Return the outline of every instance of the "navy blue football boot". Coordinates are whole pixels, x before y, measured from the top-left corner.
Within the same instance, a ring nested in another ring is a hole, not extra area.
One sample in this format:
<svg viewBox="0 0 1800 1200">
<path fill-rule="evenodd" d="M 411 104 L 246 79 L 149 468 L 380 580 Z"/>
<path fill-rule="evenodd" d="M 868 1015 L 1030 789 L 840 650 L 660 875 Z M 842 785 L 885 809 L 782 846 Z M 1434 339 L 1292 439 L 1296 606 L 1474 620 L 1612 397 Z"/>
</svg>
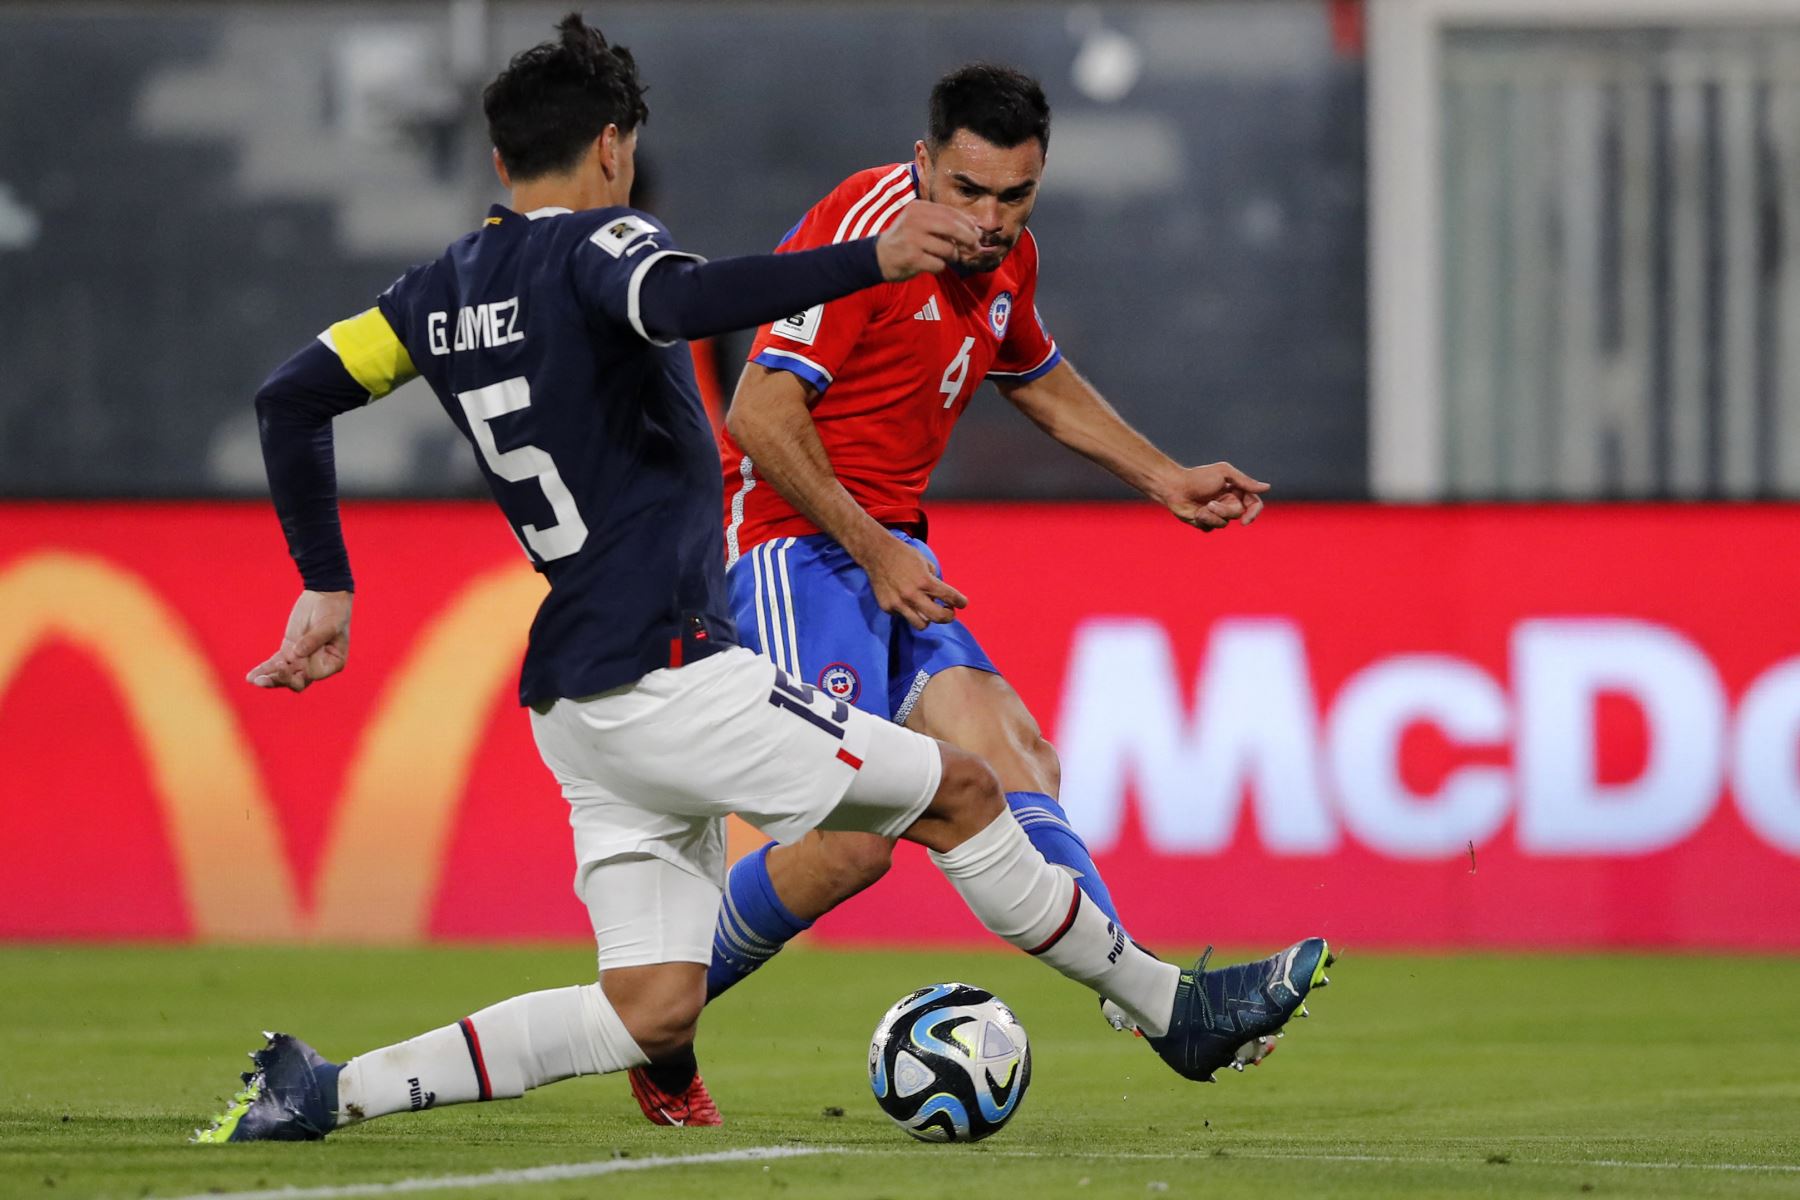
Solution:
<svg viewBox="0 0 1800 1200">
<path fill-rule="evenodd" d="M 1313 937 L 1304 940 L 1264 960 L 1209 970 L 1206 965 L 1212 953 L 1210 946 L 1191 971 L 1181 972 L 1169 1029 L 1166 1036 L 1145 1038 L 1169 1067 L 1190 1080 L 1214 1082 L 1217 1069 L 1229 1066 L 1238 1070 L 1265 1057 L 1291 1016 L 1309 1016 L 1304 1001 L 1312 989 L 1329 984 L 1324 970 L 1335 961 L 1324 939 Z"/>
<path fill-rule="evenodd" d="M 268 1044 L 250 1055 L 257 1069 L 242 1076 L 244 1086 L 232 1099 L 230 1106 L 208 1129 L 196 1131 L 190 1142 L 197 1144 L 260 1141 L 319 1141 L 336 1126 L 338 1064 L 330 1063 L 299 1039 L 280 1033 L 264 1033 Z"/>
</svg>

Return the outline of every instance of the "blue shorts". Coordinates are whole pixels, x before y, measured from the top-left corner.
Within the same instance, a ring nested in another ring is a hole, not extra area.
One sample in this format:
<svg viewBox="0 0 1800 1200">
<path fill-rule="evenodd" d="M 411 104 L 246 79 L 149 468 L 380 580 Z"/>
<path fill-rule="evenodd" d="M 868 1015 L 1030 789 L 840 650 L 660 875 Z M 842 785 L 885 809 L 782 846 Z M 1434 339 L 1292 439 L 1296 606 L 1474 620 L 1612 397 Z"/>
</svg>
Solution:
<svg viewBox="0 0 1800 1200">
<path fill-rule="evenodd" d="M 962 666 L 999 673 L 961 620 L 915 630 L 908 621 L 880 609 L 865 571 L 827 534 L 768 539 L 742 555 L 728 570 L 727 579 L 740 643 L 770 657 L 791 676 L 874 715 L 903 724 L 932 675 L 948 668 Z M 926 544 L 898 531 L 889 532 L 922 553 L 936 566 L 937 558 Z"/>
</svg>

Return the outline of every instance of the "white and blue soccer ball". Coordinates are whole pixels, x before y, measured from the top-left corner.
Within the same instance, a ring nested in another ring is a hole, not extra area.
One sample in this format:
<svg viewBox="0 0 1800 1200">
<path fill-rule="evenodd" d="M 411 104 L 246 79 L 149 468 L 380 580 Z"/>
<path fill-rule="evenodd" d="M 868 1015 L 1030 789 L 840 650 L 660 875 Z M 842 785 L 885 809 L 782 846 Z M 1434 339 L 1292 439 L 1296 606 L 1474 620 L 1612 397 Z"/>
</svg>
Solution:
<svg viewBox="0 0 1800 1200">
<path fill-rule="evenodd" d="M 1031 1055 L 1026 1032 L 1010 1009 L 986 990 L 962 983 L 934 983 L 907 995 L 889 1009 L 873 1032 L 868 1061 L 871 1087 L 879 1107 L 903 1130 L 921 1140 L 943 1142 L 977 1142 L 1001 1130 L 1017 1111 L 1031 1079 Z"/>
</svg>

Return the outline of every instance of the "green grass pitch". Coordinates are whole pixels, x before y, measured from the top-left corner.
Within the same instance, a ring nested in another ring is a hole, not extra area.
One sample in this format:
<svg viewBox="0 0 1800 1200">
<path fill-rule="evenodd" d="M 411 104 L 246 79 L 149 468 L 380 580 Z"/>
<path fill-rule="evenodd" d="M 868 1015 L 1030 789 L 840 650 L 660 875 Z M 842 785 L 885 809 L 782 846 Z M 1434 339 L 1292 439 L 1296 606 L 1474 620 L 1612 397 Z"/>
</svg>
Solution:
<svg viewBox="0 0 1800 1200">
<path fill-rule="evenodd" d="M 644 1124 L 620 1077 L 569 1081 L 516 1101 L 397 1116 L 316 1144 L 192 1148 L 183 1139 L 221 1105 L 261 1028 L 290 1029 L 337 1058 L 439 1025 L 511 993 L 590 979 L 585 947 L 383 950 L 0 947 L 0 1196 L 164 1197 L 278 1188 L 327 1189 L 566 1164 L 627 1163 L 632 1168 L 574 1179 L 497 1179 L 425 1195 L 524 1197 L 756 1197 L 1443 1196 L 1800 1196 L 1800 959 L 1688 956 L 1402 956 L 1348 952 L 1269 1062 L 1209 1087 L 1179 1081 L 1141 1043 L 1105 1028 L 1090 997 L 1019 954 L 791 951 L 706 1014 L 700 1047 L 704 1072 L 728 1122 L 722 1130 L 661 1130 Z M 1009 1129 L 975 1147 L 914 1144 L 874 1107 L 864 1079 L 865 1040 L 885 1007 L 915 985 L 957 978 L 992 988 L 1016 1009 L 1034 1041 L 1034 1083 Z M 677 1164 L 645 1161 L 771 1147 L 803 1152 L 786 1157 Z M 371 1188 L 341 1194 L 412 1194 Z"/>
</svg>

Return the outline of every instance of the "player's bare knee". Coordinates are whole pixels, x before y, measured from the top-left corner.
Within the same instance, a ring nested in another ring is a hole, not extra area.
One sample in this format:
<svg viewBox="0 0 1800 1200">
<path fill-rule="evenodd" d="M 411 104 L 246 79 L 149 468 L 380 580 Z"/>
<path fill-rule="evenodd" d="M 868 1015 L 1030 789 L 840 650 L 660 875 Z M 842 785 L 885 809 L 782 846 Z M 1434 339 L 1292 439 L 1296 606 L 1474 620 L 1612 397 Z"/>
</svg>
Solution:
<svg viewBox="0 0 1800 1200">
<path fill-rule="evenodd" d="M 1003 711 L 1003 732 L 1011 773 L 1019 776 L 1019 787 L 1014 787 L 1011 779 L 1005 780 L 1009 790 L 1030 790 L 1056 795 L 1060 786 L 1060 760 L 1053 746 L 1044 736 L 1035 718 L 1020 702 Z"/>
<path fill-rule="evenodd" d="M 1057 795 L 1060 787 L 1060 761 L 1054 748 L 1044 737 L 1036 720 L 1022 704 L 999 705 L 985 726 L 956 738 L 956 744 L 986 759 L 998 774 L 1006 791 L 1029 791 Z"/>
<path fill-rule="evenodd" d="M 999 780 L 985 761 L 976 756 L 945 745 L 943 776 L 930 810 L 950 823 L 972 833 L 992 822 L 1006 807 Z"/>
<path fill-rule="evenodd" d="M 1006 810 L 1005 799 L 997 776 L 983 759 L 943 742 L 938 742 L 942 771 L 938 787 L 926 809 L 904 834 L 906 838 L 941 853 L 950 850 L 989 826 Z"/>
<path fill-rule="evenodd" d="M 1037 790 L 1052 796 L 1060 795 L 1061 766 L 1060 758 L 1053 745 L 1039 734 L 1034 733 L 1028 740 L 1025 751 L 1025 755 L 1038 782 Z"/>
</svg>

